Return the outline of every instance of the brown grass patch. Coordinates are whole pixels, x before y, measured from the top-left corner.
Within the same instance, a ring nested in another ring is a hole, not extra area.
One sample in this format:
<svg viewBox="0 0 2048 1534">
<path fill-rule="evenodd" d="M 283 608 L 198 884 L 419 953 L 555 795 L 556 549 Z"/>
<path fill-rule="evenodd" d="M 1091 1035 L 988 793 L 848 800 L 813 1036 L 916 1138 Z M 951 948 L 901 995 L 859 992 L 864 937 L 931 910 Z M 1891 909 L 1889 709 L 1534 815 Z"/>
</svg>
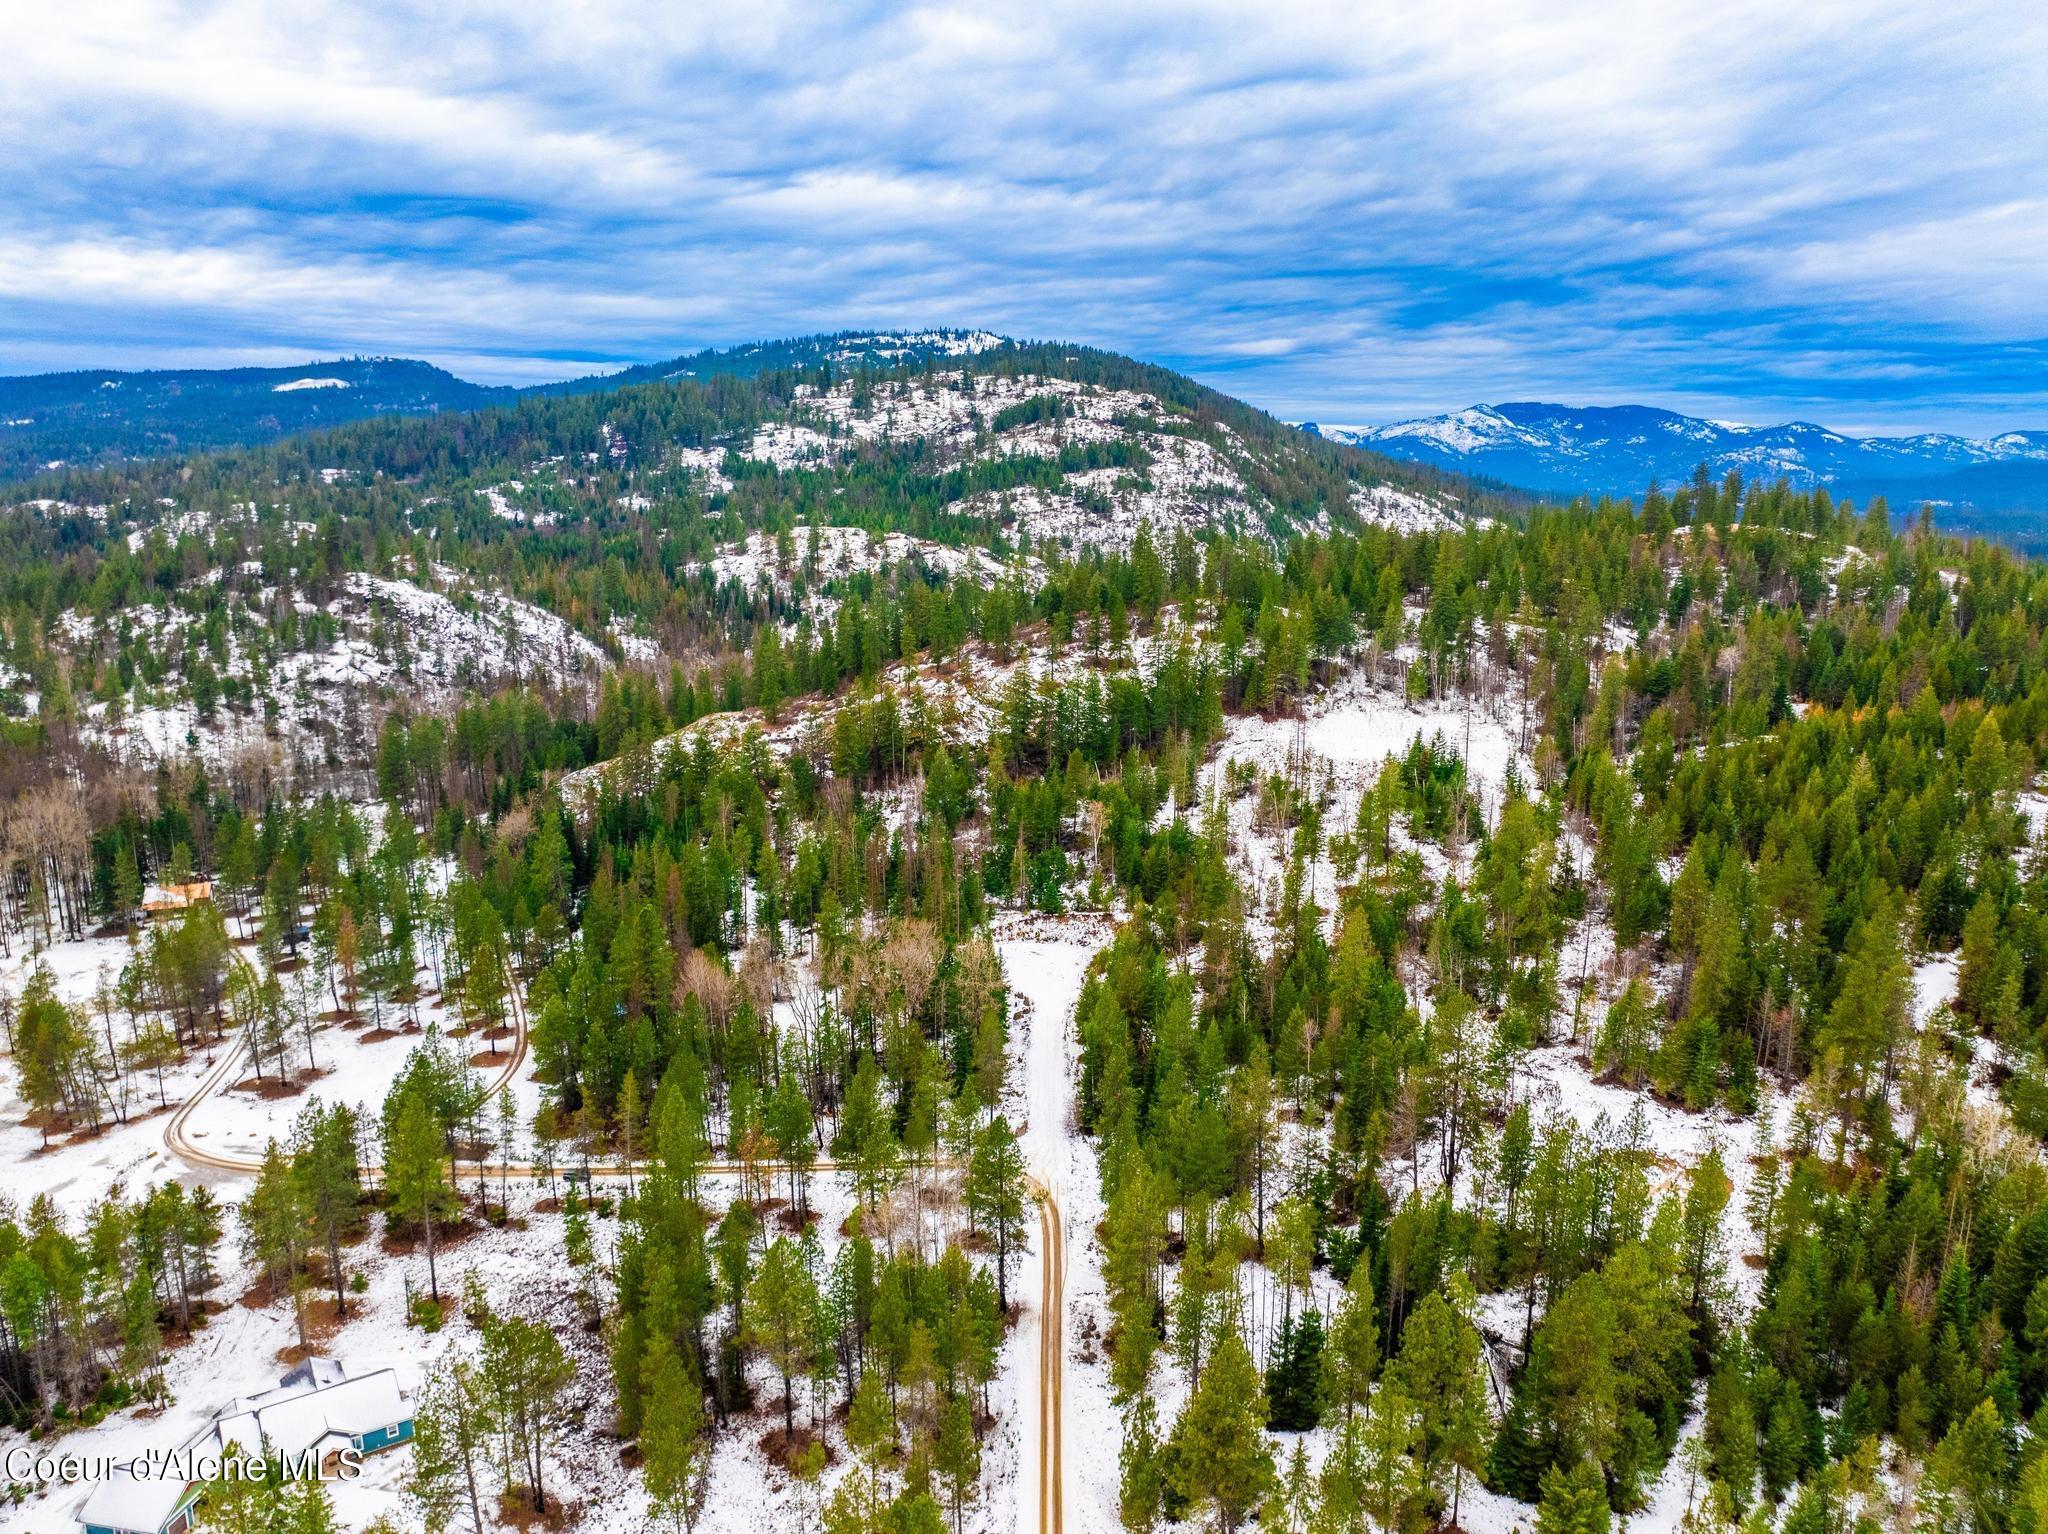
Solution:
<svg viewBox="0 0 2048 1534">
<path fill-rule="evenodd" d="M 273 1101 L 297 1095 L 305 1090 L 304 1086 L 292 1080 L 281 1080 L 271 1074 L 259 1078 L 253 1076 L 236 1084 L 233 1090 L 249 1093 L 265 1100 Z"/>
<path fill-rule="evenodd" d="M 99 1138 L 112 1129 L 119 1127 L 118 1121 L 110 1117 L 96 1125 L 89 1122 L 71 1125 L 65 1137 L 64 1143 L 71 1145 L 90 1142 Z"/>
<path fill-rule="evenodd" d="M 1078 1344 L 1075 1355 L 1085 1363 L 1093 1364 L 1098 1358 L 1098 1344 L 1100 1340 L 1100 1327 L 1093 1310 L 1084 1310 L 1077 1331 Z"/>
<path fill-rule="evenodd" d="M 299 1364 L 314 1356 L 325 1356 L 327 1343 L 340 1330 L 343 1323 L 336 1314 L 332 1297 L 326 1300 L 307 1300 L 304 1311 L 306 1342 L 296 1341 L 297 1331 L 294 1327 L 294 1340 L 276 1351 L 275 1358 L 289 1367 Z M 351 1311 L 350 1320 L 359 1312 Z"/>
<path fill-rule="evenodd" d="M 264 1309 L 279 1303 L 289 1301 L 291 1292 L 289 1275 L 280 1275 L 276 1278 L 260 1273 L 234 1303 L 246 1309 Z M 310 1252 L 302 1269 L 308 1288 L 308 1306 L 315 1302 L 315 1291 L 328 1282 L 325 1252 Z M 205 1309 L 206 1314 L 216 1314 L 228 1307 L 217 1301 L 209 1301 L 202 1305 L 195 1305 L 195 1310 Z"/>
<path fill-rule="evenodd" d="M 555 1531 L 566 1529 L 580 1521 L 583 1513 L 582 1503 L 564 1500 L 559 1490 L 549 1493 L 546 1512 L 532 1508 L 530 1493 L 525 1486 L 501 1492 L 497 1521 L 505 1527 L 526 1531 L 541 1529 Z"/>
<path fill-rule="evenodd" d="M 783 1427 L 777 1426 L 763 1435 L 759 1442 L 759 1449 L 769 1461 L 786 1471 L 793 1473 L 796 1458 L 807 1450 L 813 1442 L 822 1442 L 825 1446 L 825 1462 L 828 1467 L 838 1460 L 829 1441 L 812 1428 L 799 1426 L 793 1433 L 786 1433 Z M 779 1415 L 780 1402 L 773 1403 Z"/>
<path fill-rule="evenodd" d="M 389 1256 L 408 1256 L 426 1250 L 422 1228 L 396 1224 L 387 1217 L 384 1235 L 379 1244 L 382 1251 Z M 484 1227 L 465 1216 L 458 1224 L 437 1223 L 435 1230 L 435 1250 L 437 1262 L 441 1254 L 475 1236 Z"/>
</svg>

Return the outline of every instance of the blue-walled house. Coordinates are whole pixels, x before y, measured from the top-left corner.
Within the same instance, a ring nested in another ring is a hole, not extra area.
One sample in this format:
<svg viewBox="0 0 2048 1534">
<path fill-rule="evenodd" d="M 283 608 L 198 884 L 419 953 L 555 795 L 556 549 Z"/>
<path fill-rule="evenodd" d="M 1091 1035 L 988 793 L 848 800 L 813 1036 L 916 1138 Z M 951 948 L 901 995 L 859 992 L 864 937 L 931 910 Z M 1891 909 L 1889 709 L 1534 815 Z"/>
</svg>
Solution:
<svg viewBox="0 0 2048 1534">
<path fill-rule="evenodd" d="M 367 1454 L 403 1445 L 414 1437 L 414 1413 L 390 1367 L 352 1376 L 337 1360 L 312 1359 L 282 1377 L 273 1389 L 234 1399 L 180 1448 L 205 1456 L 233 1449 L 301 1462 L 309 1453 L 318 1464 L 348 1448 Z M 162 1475 L 137 1475 L 123 1472 L 96 1486 L 76 1515 L 83 1534 L 188 1534 L 202 1486 Z"/>
</svg>

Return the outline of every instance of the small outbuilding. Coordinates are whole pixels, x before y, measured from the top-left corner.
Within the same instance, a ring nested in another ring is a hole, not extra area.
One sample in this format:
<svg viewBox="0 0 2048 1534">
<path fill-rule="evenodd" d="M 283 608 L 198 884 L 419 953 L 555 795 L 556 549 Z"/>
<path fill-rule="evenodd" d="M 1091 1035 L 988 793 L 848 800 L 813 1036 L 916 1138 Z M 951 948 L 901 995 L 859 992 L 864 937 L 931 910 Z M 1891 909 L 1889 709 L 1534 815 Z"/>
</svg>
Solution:
<svg viewBox="0 0 2048 1534">
<path fill-rule="evenodd" d="M 150 885 L 144 890 L 143 909 L 149 915 L 173 914 L 185 910 L 201 901 L 213 899 L 212 882 L 202 880 L 182 884 Z"/>
</svg>

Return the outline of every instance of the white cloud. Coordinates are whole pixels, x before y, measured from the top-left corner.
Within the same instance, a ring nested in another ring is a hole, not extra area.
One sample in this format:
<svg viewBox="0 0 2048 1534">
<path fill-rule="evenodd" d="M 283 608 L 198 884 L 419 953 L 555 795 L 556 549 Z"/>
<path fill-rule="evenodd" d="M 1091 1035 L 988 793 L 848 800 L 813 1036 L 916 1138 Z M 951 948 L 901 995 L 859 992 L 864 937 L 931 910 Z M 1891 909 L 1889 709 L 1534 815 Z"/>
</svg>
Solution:
<svg viewBox="0 0 2048 1534">
<path fill-rule="evenodd" d="M 2008 6 L 1730 2 L 1697 8 L 1463 0 L 1418 10 L 1318 3 L 793 5 L 776 0 L 439 6 L 420 13 L 322 0 L 113 0 L 85 7 L 38 7 L 13 21 L 0 113 L 33 129 L 0 140 L 0 360 L 145 361 L 215 336 L 253 358 L 286 350 L 385 349 L 498 360 L 493 371 L 530 376 L 567 351 L 624 357 L 841 324 L 967 322 L 1190 360 L 1280 409 L 1363 416 L 1525 392 L 1841 401 L 1861 412 L 1959 410 L 2048 414 L 2048 390 L 2000 351 L 2048 333 L 2037 252 L 2048 238 L 2048 156 L 2036 85 L 2048 56 L 2048 18 Z M 1953 378 L 1917 352 L 1962 344 Z"/>
</svg>

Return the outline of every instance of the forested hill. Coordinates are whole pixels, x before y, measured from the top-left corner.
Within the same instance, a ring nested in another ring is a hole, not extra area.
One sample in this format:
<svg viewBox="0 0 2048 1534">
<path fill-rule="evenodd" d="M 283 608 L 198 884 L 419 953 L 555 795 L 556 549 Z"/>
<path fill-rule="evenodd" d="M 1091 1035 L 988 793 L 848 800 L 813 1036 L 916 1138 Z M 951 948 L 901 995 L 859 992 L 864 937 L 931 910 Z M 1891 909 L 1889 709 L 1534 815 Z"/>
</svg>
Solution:
<svg viewBox="0 0 2048 1534">
<path fill-rule="evenodd" d="M 345 358 L 281 368 L 192 369 L 134 372 L 96 370 L 0 378 L 0 480 L 22 478 L 56 466 L 103 463 L 266 442 L 288 434 L 385 414 L 469 410 L 514 398 L 515 390 L 474 385 L 426 362 L 390 358 Z"/>
<path fill-rule="evenodd" d="M 926 359 L 967 358 L 1011 343 L 1005 338 L 983 330 L 938 329 L 910 331 L 846 331 L 709 349 L 611 372 L 535 386 L 527 392 L 549 394 L 590 393 L 639 384 L 703 378 L 718 374 L 748 377 L 780 369 L 826 366 L 888 368 L 919 365 Z"/>
<path fill-rule="evenodd" d="M 1413 528 L 1451 527 L 1466 513 L 1464 485 L 1450 476 L 1313 439 L 1171 371 L 1085 348 L 1008 344 L 921 354 L 885 367 L 826 338 L 785 348 L 815 364 L 630 385 L 594 394 L 534 394 L 472 413 L 382 417 L 250 448 L 48 472 L 0 499 L 0 719 L 95 740 L 148 763 L 189 752 L 214 760 L 249 749 L 325 770 L 361 763 L 387 709 L 522 678 L 581 693 L 618 668 L 719 667 L 771 631 L 801 649 L 846 605 L 887 627 L 848 663 L 919 647 L 941 594 L 966 632 L 978 594 L 941 589 L 973 559 L 1035 587 L 1055 564 L 1151 540 L 1157 551 L 1223 534 L 1272 542 L 1297 530 L 1376 522 Z M 751 540 L 782 541 L 815 525 L 845 546 L 845 568 L 807 593 L 768 580 Z M 907 561 L 921 572 L 900 589 L 890 571 Z"/>
<path fill-rule="evenodd" d="M 600 394 L 635 385 L 726 374 L 747 377 L 788 367 L 868 366 L 884 370 L 937 358 L 971 356 L 1006 343 L 989 332 L 930 329 L 893 332 L 843 332 L 706 350 L 616 371 L 592 373 L 523 389 L 475 384 L 421 360 L 383 357 L 350 357 L 286 367 L 133 371 L 93 370 L 0 378 L 0 481 L 23 478 L 54 468 L 116 464 L 127 460 L 262 444 L 299 432 L 392 414 L 428 415 L 511 403 L 524 394 Z"/>
</svg>

